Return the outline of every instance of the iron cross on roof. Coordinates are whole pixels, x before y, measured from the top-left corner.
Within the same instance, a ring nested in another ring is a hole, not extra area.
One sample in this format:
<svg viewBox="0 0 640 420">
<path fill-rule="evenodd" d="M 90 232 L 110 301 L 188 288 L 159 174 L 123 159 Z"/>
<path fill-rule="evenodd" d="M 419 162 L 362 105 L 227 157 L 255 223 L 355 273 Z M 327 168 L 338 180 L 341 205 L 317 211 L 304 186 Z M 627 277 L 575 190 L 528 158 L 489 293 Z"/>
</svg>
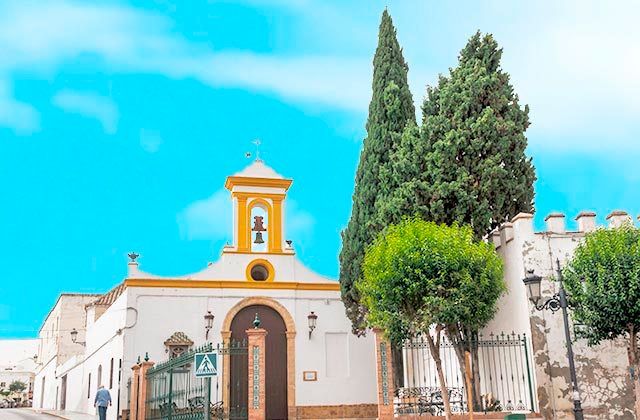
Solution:
<svg viewBox="0 0 640 420">
<path fill-rule="evenodd" d="M 255 158 L 256 161 L 262 161 L 260 157 L 260 152 L 259 148 L 261 144 L 261 140 L 257 139 L 252 142 L 255 146 L 256 147 Z M 246 152 L 245 155 L 248 159 L 249 158 L 252 156 L 252 153 L 250 152 Z"/>
</svg>

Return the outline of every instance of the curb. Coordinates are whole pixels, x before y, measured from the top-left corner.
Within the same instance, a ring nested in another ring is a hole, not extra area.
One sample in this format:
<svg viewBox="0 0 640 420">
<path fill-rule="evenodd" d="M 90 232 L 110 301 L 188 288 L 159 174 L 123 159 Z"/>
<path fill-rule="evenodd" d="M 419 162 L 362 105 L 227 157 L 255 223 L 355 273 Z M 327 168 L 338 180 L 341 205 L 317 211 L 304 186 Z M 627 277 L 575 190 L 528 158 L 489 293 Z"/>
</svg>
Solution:
<svg viewBox="0 0 640 420">
<path fill-rule="evenodd" d="M 47 415 L 61 419 L 66 420 L 70 420 L 70 418 L 63 416 L 63 415 L 48 411 L 44 410 L 32 410 L 35 412 L 39 414 L 43 414 Z"/>
</svg>

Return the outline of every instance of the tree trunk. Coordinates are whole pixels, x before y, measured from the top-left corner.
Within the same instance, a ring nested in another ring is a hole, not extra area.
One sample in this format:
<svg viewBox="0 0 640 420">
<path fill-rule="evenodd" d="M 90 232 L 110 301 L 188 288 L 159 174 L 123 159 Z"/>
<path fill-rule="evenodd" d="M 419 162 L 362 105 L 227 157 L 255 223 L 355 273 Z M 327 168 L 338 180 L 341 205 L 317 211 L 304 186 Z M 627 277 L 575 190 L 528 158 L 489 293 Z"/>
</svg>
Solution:
<svg viewBox="0 0 640 420">
<path fill-rule="evenodd" d="M 629 338 L 628 353 L 629 365 L 632 376 L 632 381 L 634 389 L 635 401 L 635 414 L 637 419 L 640 419 L 640 353 L 638 341 L 638 333 L 636 330 L 634 325 L 629 325 Z"/>
<path fill-rule="evenodd" d="M 394 385 L 396 389 L 400 388 L 404 386 L 404 371 L 403 348 L 402 343 L 395 343 L 391 342 L 391 353 L 393 368 L 393 375 Z"/>
<path fill-rule="evenodd" d="M 446 382 L 442 366 L 442 362 L 440 357 L 439 340 L 440 331 L 435 332 L 438 336 L 437 340 L 438 346 L 434 342 L 433 338 L 430 333 L 426 334 L 431 352 L 432 357 L 435 363 L 438 375 L 439 381 L 439 387 L 442 395 L 445 412 L 445 416 L 446 420 L 451 420 L 451 410 Z"/>
<path fill-rule="evenodd" d="M 469 373 L 472 375 L 472 405 L 475 411 L 482 411 L 484 408 L 482 402 L 479 367 L 478 347 L 477 340 L 473 339 L 475 336 L 474 332 L 466 329 L 464 335 L 458 326 L 450 326 L 447 330 L 447 336 L 452 344 L 459 363 L 461 377 L 465 378 L 465 352 L 470 351 L 472 358 L 472 372 Z"/>
<path fill-rule="evenodd" d="M 481 388 L 480 370 L 478 342 L 477 344 L 477 340 L 472 347 L 471 353 L 472 361 L 473 383 L 473 402 L 474 410 L 480 411 L 484 410 L 482 401 Z"/>
</svg>

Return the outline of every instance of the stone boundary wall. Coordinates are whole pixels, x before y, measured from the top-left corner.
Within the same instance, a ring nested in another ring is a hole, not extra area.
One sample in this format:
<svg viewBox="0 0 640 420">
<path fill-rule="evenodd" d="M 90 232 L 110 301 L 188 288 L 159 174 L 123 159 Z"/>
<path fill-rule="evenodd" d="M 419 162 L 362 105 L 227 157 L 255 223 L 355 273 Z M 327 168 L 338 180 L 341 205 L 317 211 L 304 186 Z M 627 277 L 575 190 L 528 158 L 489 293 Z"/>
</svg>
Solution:
<svg viewBox="0 0 640 420">
<path fill-rule="evenodd" d="M 542 277 L 541 292 L 543 301 L 558 292 L 556 259 L 565 267 L 586 234 L 600 228 L 616 228 L 625 224 L 638 225 L 636 218 L 623 211 L 617 210 L 606 216 L 606 226 L 598 226 L 595 212 L 582 211 L 575 218 L 575 230 L 567 229 L 564 213 L 551 213 L 545 219 L 545 230 L 540 232 L 534 231 L 533 214 L 521 213 L 499 227 L 489 237 L 505 265 L 505 280 L 509 291 L 499 301 L 499 311 L 487 328 L 500 331 L 508 327 L 525 332 L 531 337 L 533 366 L 538 404 L 536 408 L 543 418 L 556 420 L 573 419 L 573 405 L 562 313 L 535 309 L 529 300 L 522 280 L 529 269 Z M 629 373 L 625 341 L 620 339 L 604 341 L 597 346 L 588 346 L 585 339 L 577 339 L 571 330 L 577 377 L 585 419 L 630 420 L 635 418 L 633 413 L 634 397 Z M 574 323 L 570 320 L 571 329 Z"/>
</svg>

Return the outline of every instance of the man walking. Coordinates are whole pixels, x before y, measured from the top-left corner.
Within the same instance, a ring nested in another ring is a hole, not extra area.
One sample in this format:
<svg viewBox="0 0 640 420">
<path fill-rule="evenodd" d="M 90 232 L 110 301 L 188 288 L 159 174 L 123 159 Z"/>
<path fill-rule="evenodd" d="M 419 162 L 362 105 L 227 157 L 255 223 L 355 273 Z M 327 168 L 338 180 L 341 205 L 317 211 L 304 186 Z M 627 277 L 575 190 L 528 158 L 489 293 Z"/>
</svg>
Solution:
<svg viewBox="0 0 640 420">
<path fill-rule="evenodd" d="M 106 420 L 107 407 L 111 405 L 111 397 L 109 391 L 105 389 L 103 385 L 100 385 L 96 393 L 94 403 L 94 407 L 97 407 L 99 415 L 99 420 Z"/>
</svg>

